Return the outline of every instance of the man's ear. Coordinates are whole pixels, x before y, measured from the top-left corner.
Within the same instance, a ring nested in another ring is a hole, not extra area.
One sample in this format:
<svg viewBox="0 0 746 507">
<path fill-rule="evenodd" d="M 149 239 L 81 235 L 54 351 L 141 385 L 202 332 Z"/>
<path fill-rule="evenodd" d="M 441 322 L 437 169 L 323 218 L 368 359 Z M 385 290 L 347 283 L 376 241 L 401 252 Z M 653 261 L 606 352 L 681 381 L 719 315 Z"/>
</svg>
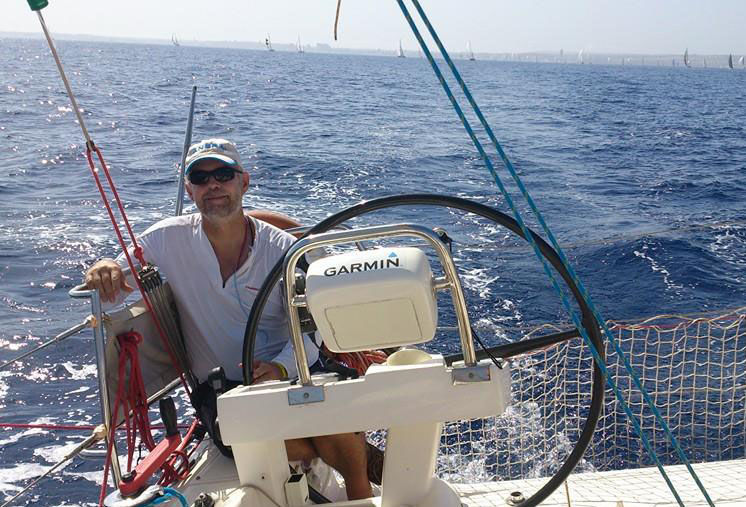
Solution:
<svg viewBox="0 0 746 507">
<path fill-rule="evenodd" d="M 245 193 L 248 189 L 249 188 L 250 176 L 248 172 L 243 172 L 242 175 L 242 193 Z"/>
<path fill-rule="evenodd" d="M 188 180 L 185 185 L 186 190 L 191 200 L 194 201 L 193 195 L 192 192 L 192 187 L 190 182 Z"/>
</svg>

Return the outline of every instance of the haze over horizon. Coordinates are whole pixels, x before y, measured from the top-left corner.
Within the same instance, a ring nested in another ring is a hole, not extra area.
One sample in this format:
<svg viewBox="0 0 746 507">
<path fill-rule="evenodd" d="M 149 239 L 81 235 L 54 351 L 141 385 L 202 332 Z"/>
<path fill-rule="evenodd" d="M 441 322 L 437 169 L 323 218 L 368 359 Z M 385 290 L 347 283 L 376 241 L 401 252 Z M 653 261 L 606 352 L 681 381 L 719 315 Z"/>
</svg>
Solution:
<svg viewBox="0 0 746 507">
<path fill-rule="evenodd" d="M 687 46 L 691 54 L 745 54 L 746 46 L 742 24 L 746 16 L 746 2 L 723 0 L 715 6 L 694 0 L 661 0 L 653 3 L 636 0 L 624 3 L 601 0 L 571 0 L 563 3 L 538 0 L 511 2 L 504 0 L 423 0 L 422 5 L 446 46 L 450 51 L 463 51 L 469 41 L 476 53 L 521 53 L 583 50 L 587 52 L 630 54 L 680 54 Z M 42 12 L 52 33 L 168 40 L 175 33 L 182 42 L 215 42 L 219 41 L 260 42 L 270 33 L 274 44 L 293 43 L 300 37 L 303 44 L 328 44 L 331 48 L 367 50 L 393 50 L 401 40 L 405 51 L 416 51 L 417 43 L 396 2 L 344 0 L 341 7 L 338 42 L 332 39 L 336 0 L 305 2 L 289 0 L 243 3 L 214 0 L 208 4 L 195 0 L 100 2 L 89 0 L 50 0 L 50 5 Z M 25 0 L 5 0 L 0 21 L 0 32 L 21 32 L 40 33 L 39 21 Z"/>
</svg>

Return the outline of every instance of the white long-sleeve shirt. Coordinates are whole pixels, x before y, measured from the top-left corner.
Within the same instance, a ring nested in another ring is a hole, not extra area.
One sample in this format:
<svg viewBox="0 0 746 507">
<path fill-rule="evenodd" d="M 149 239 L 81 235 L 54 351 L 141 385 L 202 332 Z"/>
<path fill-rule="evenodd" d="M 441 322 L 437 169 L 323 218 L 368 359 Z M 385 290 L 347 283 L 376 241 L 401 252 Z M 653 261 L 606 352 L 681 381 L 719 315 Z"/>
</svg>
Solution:
<svg viewBox="0 0 746 507">
<path fill-rule="evenodd" d="M 201 215 L 198 213 L 164 219 L 147 229 L 138 239 L 146 261 L 155 265 L 169 282 L 177 304 L 186 348 L 194 374 L 199 381 L 205 381 L 210 371 L 217 366 L 222 366 L 228 379 L 240 381 L 242 377 L 241 366 L 244 331 L 252 305 L 260 287 L 274 265 L 294 241 L 293 236 L 267 223 L 251 218 L 255 232 L 254 243 L 246 261 L 224 284 L 216 255 L 202 227 Z M 263 311 L 255 343 L 255 359 L 278 362 L 284 366 L 290 377 L 298 376 L 290 335 L 287 311 L 280 282 L 272 291 Z M 313 364 L 318 358 L 318 349 L 309 336 L 303 336 L 309 363 Z M 119 255 L 118 262 L 123 262 L 123 255 Z"/>
</svg>

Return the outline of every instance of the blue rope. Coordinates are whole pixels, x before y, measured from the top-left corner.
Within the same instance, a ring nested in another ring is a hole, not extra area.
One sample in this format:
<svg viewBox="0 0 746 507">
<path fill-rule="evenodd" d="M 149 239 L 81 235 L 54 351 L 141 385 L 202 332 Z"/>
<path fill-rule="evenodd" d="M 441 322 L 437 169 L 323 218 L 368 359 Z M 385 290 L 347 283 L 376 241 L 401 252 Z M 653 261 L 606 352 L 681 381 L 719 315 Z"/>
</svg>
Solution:
<svg viewBox="0 0 746 507">
<path fill-rule="evenodd" d="M 186 498 L 180 492 L 173 488 L 165 487 L 163 490 L 163 494 L 150 501 L 147 505 L 157 505 L 165 502 L 173 498 L 178 499 L 182 507 L 189 507 Z"/>
<path fill-rule="evenodd" d="M 533 212 L 584 298 L 618 355 L 622 358 L 625 368 L 630 374 L 635 384 L 671 442 L 681 460 L 686 466 L 710 506 L 714 505 L 707 492 L 657 408 L 654 404 L 602 317 L 593 304 L 589 294 L 580 281 L 519 177 L 472 96 L 417 0 L 411 0 L 449 67 L 499 155 Z M 543 266 L 562 302 L 592 353 L 595 360 L 604 373 L 609 384 L 635 429 L 678 503 L 683 507 L 683 503 L 646 436 L 642 431 L 638 421 L 625 401 L 621 392 L 613 380 L 604 361 L 591 342 L 577 315 L 540 252 L 494 167 L 490 158 L 484 150 L 450 89 L 402 0 L 396 0 L 462 123 L 511 209 L 515 218 Z"/>
</svg>

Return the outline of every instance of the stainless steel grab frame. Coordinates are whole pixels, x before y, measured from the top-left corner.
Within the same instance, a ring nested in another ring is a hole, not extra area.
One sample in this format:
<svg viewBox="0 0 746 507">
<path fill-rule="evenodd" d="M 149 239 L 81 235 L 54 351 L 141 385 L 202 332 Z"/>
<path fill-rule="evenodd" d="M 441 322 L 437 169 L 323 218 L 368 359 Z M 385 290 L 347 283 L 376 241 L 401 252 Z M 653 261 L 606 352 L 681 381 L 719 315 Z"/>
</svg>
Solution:
<svg viewBox="0 0 746 507">
<path fill-rule="evenodd" d="M 96 357 L 98 378 L 99 382 L 99 392 L 103 423 L 107 431 L 107 435 L 106 440 L 108 445 L 109 436 L 112 426 L 111 413 L 108 389 L 106 381 L 105 346 L 105 335 L 103 325 L 103 314 L 100 297 L 97 290 L 86 289 L 84 285 L 79 285 L 69 291 L 69 296 L 76 299 L 90 299 L 91 303 L 91 312 L 95 320 L 95 326 L 93 326 L 94 336 L 94 344 Z M 113 449 L 111 455 L 111 464 L 112 472 L 116 485 L 121 481 L 121 471 L 115 442 L 112 443 Z"/>
<path fill-rule="evenodd" d="M 284 263 L 285 296 L 289 314 L 289 323 L 300 382 L 303 386 L 312 386 L 311 377 L 306 353 L 300 328 L 300 319 L 295 307 L 306 306 L 305 296 L 296 296 L 295 272 L 298 261 L 305 253 L 316 248 L 338 244 L 392 237 L 408 236 L 422 239 L 434 247 L 445 273 L 444 279 L 435 279 L 434 290 L 443 290 L 450 289 L 453 303 L 457 318 L 465 366 L 468 368 L 476 366 L 476 356 L 470 324 L 462 289 L 455 265 L 447 247 L 433 230 L 414 224 L 392 224 L 313 235 L 298 241 L 287 252 Z"/>
</svg>

